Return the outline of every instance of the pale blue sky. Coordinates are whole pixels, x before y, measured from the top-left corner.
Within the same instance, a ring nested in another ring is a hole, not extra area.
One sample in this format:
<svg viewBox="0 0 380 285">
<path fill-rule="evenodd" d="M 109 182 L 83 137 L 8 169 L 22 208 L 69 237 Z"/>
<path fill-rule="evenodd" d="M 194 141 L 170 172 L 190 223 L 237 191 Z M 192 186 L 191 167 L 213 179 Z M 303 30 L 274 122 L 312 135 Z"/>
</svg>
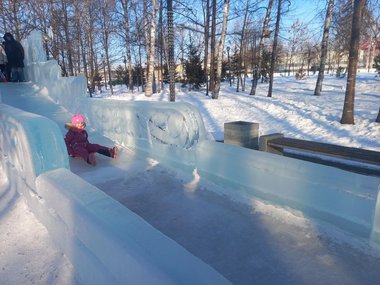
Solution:
<svg viewBox="0 0 380 285">
<path fill-rule="evenodd" d="M 291 5 L 288 12 L 283 16 L 282 23 L 282 36 L 285 36 L 285 30 L 287 29 L 298 19 L 304 23 L 307 27 L 309 31 L 307 32 L 318 38 L 322 30 L 323 23 L 325 14 L 326 0 L 292 0 Z"/>
</svg>

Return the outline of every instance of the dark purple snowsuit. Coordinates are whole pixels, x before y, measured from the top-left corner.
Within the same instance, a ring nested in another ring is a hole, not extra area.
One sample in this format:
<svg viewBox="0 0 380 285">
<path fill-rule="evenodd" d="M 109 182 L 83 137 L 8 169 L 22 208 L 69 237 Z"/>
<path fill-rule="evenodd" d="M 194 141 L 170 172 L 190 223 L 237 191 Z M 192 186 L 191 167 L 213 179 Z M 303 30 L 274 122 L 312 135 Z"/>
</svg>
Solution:
<svg viewBox="0 0 380 285">
<path fill-rule="evenodd" d="M 89 154 L 97 152 L 107 156 L 112 157 L 112 149 L 98 144 L 93 144 L 88 141 L 88 133 L 83 129 L 79 129 L 74 127 L 70 127 L 64 139 L 66 144 L 67 150 L 69 155 L 74 157 L 79 156 L 83 158 L 89 164 Z"/>
</svg>

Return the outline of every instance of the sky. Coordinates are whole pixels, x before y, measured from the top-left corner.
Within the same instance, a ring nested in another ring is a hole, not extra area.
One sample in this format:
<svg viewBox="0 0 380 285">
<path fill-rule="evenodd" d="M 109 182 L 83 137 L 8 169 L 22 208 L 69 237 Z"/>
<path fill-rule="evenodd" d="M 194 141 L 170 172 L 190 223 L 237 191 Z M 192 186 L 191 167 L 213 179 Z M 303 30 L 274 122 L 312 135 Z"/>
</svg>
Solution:
<svg viewBox="0 0 380 285">
<path fill-rule="evenodd" d="M 297 20 L 301 21 L 301 23 L 307 27 L 307 34 L 313 39 L 320 42 L 323 29 L 324 20 L 325 14 L 325 9 L 326 1 L 314 0 L 306 0 L 304 1 L 298 0 L 294 1 L 290 1 L 291 5 L 287 7 L 284 7 L 284 11 L 288 11 L 282 16 L 282 26 L 280 36 L 281 39 L 285 40 L 290 37 L 289 33 L 287 32 L 291 27 L 293 23 Z"/>
<path fill-rule="evenodd" d="M 380 284 L 380 249 L 374 247 L 365 240 L 343 231 L 325 222 L 310 218 L 298 211 L 257 200 L 252 200 L 249 207 L 243 207 L 218 194 L 218 186 L 205 180 L 195 186 L 200 177 L 195 173 L 190 177 L 178 170 L 166 167 L 153 160 L 145 162 L 128 148 L 122 148 L 119 157 L 114 166 L 109 165 L 107 158 L 98 157 L 98 166 L 91 167 L 77 159 L 70 159 L 71 170 L 124 204 L 151 224 L 216 269 L 235 284 L 364 284 Z M 313 96 L 315 76 L 296 82 L 293 77 L 276 77 L 272 99 L 265 96 L 268 85 L 260 83 L 256 97 L 249 96 L 247 91 L 238 93 L 225 82 L 218 100 L 213 100 L 202 92 L 190 92 L 185 88 L 177 87 L 176 100 L 190 103 L 196 106 L 204 120 L 209 139 L 223 140 L 224 122 L 239 121 L 256 122 L 260 124 L 260 135 L 281 132 L 286 136 L 375 150 L 380 151 L 380 125 L 375 122 L 380 103 L 380 78 L 373 73 L 362 73 L 358 75 L 355 109 L 355 125 L 343 125 L 339 124 L 344 100 L 345 79 L 338 79 L 332 76 L 326 76 L 322 95 L 318 97 Z M 0 201 L 0 285 L 37 284 L 79 284 L 73 277 L 74 270 L 68 259 L 54 245 L 46 229 L 34 216 L 21 197 L 16 197 L 12 203 L 4 204 L 3 195 Z M 168 101 L 168 93 L 146 97 L 140 92 L 128 93 L 125 88 L 117 87 L 114 96 L 105 91 L 95 96 L 113 100 L 142 101 Z M 22 86 L 15 84 L 8 89 L 13 92 L 3 97 L 4 103 L 13 102 L 20 108 L 33 108 L 28 100 L 16 94 Z M 0 168 L 0 194 L 7 186 L 7 179 Z M 53 120 L 57 120 L 48 108 L 44 111 L 44 105 L 40 104 L 37 109 Z M 129 172 L 121 174 L 116 170 L 127 168 Z M 175 190 L 179 187 L 186 189 L 182 194 Z"/>
</svg>

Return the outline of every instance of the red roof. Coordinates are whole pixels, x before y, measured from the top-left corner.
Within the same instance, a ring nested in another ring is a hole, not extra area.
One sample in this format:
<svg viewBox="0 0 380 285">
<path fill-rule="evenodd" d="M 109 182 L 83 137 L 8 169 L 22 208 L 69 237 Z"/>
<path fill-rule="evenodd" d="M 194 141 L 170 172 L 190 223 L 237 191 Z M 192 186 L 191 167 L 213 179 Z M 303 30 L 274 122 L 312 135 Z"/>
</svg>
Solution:
<svg viewBox="0 0 380 285">
<path fill-rule="evenodd" d="M 370 44 L 370 40 L 365 40 L 367 41 L 362 42 L 360 46 L 360 49 L 363 50 L 367 50 L 369 49 L 371 45 Z M 375 47 L 375 51 L 379 51 L 380 43 L 380 38 L 374 38 L 376 39 L 372 39 L 374 45 L 376 41 L 377 43 L 377 45 Z"/>
</svg>

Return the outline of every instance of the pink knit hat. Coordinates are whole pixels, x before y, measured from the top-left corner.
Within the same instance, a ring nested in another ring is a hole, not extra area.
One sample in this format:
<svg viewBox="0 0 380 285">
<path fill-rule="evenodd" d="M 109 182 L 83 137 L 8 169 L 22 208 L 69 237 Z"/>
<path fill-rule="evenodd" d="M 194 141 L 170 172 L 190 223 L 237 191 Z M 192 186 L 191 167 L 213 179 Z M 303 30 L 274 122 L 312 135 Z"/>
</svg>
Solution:
<svg viewBox="0 0 380 285">
<path fill-rule="evenodd" d="M 84 123 L 85 121 L 85 119 L 83 115 L 79 114 L 74 114 L 72 117 L 71 122 L 73 125 L 79 123 Z"/>
</svg>

